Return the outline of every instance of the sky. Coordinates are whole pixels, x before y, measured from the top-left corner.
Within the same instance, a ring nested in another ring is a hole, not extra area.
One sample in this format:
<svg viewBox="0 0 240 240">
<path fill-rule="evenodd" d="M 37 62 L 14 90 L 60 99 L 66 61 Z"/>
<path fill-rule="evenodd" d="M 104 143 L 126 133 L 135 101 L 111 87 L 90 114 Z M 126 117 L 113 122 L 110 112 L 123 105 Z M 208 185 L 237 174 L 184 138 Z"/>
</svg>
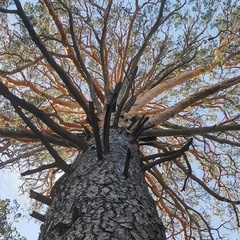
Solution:
<svg viewBox="0 0 240 240">
<path fill-rule="evenodd" d="M 27 194 L 23 195 L 20 196 L 19 191 L 19 187 L 22 183 L 24 181 L 19 179 L 18 173 L 14 172 L 9 169 L 1 169 L 0 172 L 0 199 L 10 199 L 12 204 L 12 200 L 16 199 L 20 205 L 21 213 L 26 217 L 19 219 L 19 222 L 14 224 L 14 225 L 17 229 L 18 232 L 28 240 L 36 240 L 38 237 L 40 225 L 40 223 L 34 220 L 29 214 L 31 213 L 28 208 L 30 207 L 30 199 L 28 195 Z M 6 240 L 4 239 L 3 239 L 0 235 L 0 240 Z"/>
</svg>

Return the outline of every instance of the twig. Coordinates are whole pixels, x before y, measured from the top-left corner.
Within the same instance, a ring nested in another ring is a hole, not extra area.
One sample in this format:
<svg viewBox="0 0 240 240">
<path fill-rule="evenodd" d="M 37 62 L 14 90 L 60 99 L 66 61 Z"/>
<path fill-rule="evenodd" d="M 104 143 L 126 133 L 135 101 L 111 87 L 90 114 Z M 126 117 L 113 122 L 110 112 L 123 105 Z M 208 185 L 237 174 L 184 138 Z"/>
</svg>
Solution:
<svg viewBox="0 0 240 240">
<path fill-rule="evenodd" d="M 186 179 L 185 177 L 183 188 L 182 187 L 181 191 L 185 191 L 187 181 L 190 176 L 192 172 L 191 166 L 185 153 L 183 153 L 183 155 L 188 167 L 188 171 L 189 170 Z"/>
</svg>

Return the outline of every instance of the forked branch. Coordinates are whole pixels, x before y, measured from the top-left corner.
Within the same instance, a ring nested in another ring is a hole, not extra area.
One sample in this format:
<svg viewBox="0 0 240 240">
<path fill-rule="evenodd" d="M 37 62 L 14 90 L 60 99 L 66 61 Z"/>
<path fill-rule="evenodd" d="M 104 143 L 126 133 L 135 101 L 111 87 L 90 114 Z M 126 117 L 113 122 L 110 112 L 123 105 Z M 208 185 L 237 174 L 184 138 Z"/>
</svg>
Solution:
<svg viewBox="0 0 240 240">
<path fill-rule="evenodd" d="M 179 150 L 175 151 L 169 153 L 170 155 L 159 159 L 147 164 L 143 166 L 142 170 L 145 171 L 146 171 L 159 164 L 163 163 L 167 161 L 171 161 L 183 155 L 186 150 L 187 152 L 189 148 L 193 141 L 192 137 L 191 139 L 189 139 L 187 143 Z M 155 156 L 154 157 L 155 159 Z"/>
</svg>

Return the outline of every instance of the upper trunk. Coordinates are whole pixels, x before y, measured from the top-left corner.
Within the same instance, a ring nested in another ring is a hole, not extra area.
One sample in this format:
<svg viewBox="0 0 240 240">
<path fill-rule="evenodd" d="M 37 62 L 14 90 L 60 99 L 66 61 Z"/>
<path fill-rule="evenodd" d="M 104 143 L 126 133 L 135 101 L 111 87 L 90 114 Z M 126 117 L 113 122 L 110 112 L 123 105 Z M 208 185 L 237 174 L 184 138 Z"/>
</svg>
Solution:
<svg viewBox="0 0 240 240">
<path fill-rule="evenodd" d="M 46 215 L 45 222 L 42 227 L 39 239 L 45 240 L 62 239 L 124 239 L 142 239 L 165 240 L 164 227 L 159 218 L 153 201 L 148 191 L 148 187 L 141 169 L 140 157 L 140 153 L 136 144 L 129 144 L 129 138 L 120 130 L 110 130 L 110 152 L 104 155 L 104 159 L 100 161 L 97 158 L 96 148 L 94 143 L 90 141 L 90 147 L 85 153 L 77 158 L 72 165 L 74 170 L 70 176 L 58 181 L 55 186 L 53 192 L 53 202 Z M 129 147 L 131 150 L 131 158 L 127 178 L 123 174 L 127 151 Z"/>
</svg>

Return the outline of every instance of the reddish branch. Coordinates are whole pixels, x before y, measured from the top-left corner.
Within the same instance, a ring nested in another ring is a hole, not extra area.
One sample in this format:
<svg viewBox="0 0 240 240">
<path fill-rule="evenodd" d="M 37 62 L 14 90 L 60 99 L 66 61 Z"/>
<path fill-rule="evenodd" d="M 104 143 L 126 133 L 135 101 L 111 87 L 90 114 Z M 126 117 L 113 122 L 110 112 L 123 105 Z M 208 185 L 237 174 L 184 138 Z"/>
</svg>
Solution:
<svg viewBox="0 0 240 240">
<path fill-rule="evenodd" d="M 19 0 L 14 0 L 15 3 L 17 7 L 17 12 L 19 16 L 22 20 L 29 33 L 29 34 L 32 38 L 32 39 L 46 58 L 51 67 L 56 71 L 59 76 L 63 81 L 71 94 L 72 94 L 79 104 L 84 110 L 87 116 L 89 115 L 89 109 L 86 103 L 81 96 L 78 89 L 73 83 L 69 76 L 54 59 L 45 46 L 35 31 L 29 20 L 29 19 L 26 15 Z"/>
</svg>

